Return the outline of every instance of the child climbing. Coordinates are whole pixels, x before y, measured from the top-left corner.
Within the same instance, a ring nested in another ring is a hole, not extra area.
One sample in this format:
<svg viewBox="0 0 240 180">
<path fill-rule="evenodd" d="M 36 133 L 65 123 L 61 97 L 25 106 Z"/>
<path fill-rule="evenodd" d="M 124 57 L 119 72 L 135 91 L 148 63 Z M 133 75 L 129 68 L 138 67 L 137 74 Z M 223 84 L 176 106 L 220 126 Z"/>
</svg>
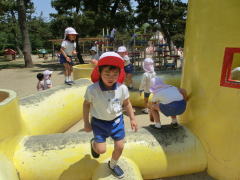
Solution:
<svg viewBox="0 0 240 180">
<path fill-rule="evenodd" d="M 142 77 L 139 89 L 141 95 L 143 91 L 144 93 L 144 107 L 146 108 L 142 109 L 142 111 L 143 113 L 148 114 L 148 102 L 150 94 L 150 87 L 151 79 L 155 77 L 156 75 L 155 71 L 154 70 L 154 63 L 152 59 L 150 58 L 145 58 L 143 64 L 143 68 L 145 72 Z"/>
<path fill-rule="evenodd" d="M 151 79 L 151 85 L 150 90 L 153 94 L 152 103 L 149 104 L 150 110 L 154 120 L 155 124 L 155 125 L 150 126 L 156 128 L 161 128 L 161 125 L 159 112 L 163 113 L 166 116 L 171 116 L 172 120 L 171 126 L 174 128 L 178 128 L 179 126 L 176 116 L 180 115 L 184 112 L 186 108 L 187 94 L 185 89 L 178 88 L 164 83 L 159 77 L 154 77 L 156 78 Z"/>
<path fill-rule="evenodd" d="M 94 137 L 90 142 L 91 146 L 91 153 L 94 158 L 98 158 L 102 154 L 106 152 L 106 138 L 111 137 L 114 141 L 114 148 L 111 159 L 108 163 L 108 166 L 114 175 L 121 179 L 124 175 L 124 171 L 117 164 L 120 157 L 124 148 L 124 139 L 125 135 L 124 122 L 123 117 L 122 108 L 124 108 L 128 114 L 130 118 L 130 123 L 133 130 L 137 132 L 137 125 L 133 111 L 132 106 L 129 99 L 129 95 L 128 88 L 123 84 L 121 84 L 124 80 L 125 73 L 123 67 L 124 69 L 124 62 L 122 58 L 117 53 L 113 52 L 106 52 L 101 55 L 97 65 L 93 71 L 91 78 L 94 84 L 91 85 L 87 88 L 84 99 L 85 98 L 83 106 L 84 130 L 87 132 L 93 131 Z M 89 111 L 91 114 L 91 124 L 89 121 Z"/>
</svg>

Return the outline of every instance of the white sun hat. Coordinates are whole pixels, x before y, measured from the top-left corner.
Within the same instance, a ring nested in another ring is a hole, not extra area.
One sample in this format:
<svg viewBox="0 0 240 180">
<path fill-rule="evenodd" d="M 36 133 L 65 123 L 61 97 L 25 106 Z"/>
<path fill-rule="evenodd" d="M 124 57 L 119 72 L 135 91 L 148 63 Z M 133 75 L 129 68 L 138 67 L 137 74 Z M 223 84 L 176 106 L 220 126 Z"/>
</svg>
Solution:
<svg viewBox="0 0 240 180">
<path fill-rule="evenodd" d="M 125 46 L 122 46 L 118 47 L 117 53 L 118 52 L 127 52 L 127 50 Z"/>
<path fill-rule="evenodd" d="M 143 64 L 143 68 L 145 72 L 154 72 L 154 62 L 152 58 L 145 58 Z"/>
<path fill-rule="evenodd" d="M 74 28 L 70 27 L 69 27 L 65 29 L 64 38 L 65 39 L 68 34 L 78 35 L 78 34 Z"/>
</svg>

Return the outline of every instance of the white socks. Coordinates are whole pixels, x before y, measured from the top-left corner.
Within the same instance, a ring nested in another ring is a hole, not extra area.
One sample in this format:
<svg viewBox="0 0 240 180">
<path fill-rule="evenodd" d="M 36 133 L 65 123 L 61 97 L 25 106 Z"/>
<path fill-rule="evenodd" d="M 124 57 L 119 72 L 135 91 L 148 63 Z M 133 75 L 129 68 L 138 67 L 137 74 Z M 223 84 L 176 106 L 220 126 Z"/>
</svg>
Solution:
<svg viewBox="0 0 240 180">
<path fill-rule="evenodd" d="M 116 165 L 118 161 L 115 160 L 111 158 L 110 163 L 111 164 L 109 164 L 111 169 L 113 169 Z"/>
<path fill-rule="evenodd" d="M 161 128 L 161 124 L 159 123 L 155 123 L 155 127 L 157 128 Z"/>
<path fill-rule="evenodd" d="M 67 82 L 72 81 L 72 80 L 71 76 L 65 76 L 65 81 Z"/>
</svg>

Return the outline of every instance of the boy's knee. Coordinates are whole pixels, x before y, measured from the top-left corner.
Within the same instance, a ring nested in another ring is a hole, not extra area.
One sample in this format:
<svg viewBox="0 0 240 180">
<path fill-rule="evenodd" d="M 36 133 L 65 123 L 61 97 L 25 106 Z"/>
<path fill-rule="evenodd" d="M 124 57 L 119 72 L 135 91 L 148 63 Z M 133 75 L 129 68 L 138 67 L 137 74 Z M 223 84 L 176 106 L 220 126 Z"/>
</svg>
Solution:
<svg viewBox="0 0 240 180">
<path fill-rule="evenodd" d="M 98 154 L 104 154 L 106 152 L 106 148 L 104 147 L 95 147 Z"/>
</svg>

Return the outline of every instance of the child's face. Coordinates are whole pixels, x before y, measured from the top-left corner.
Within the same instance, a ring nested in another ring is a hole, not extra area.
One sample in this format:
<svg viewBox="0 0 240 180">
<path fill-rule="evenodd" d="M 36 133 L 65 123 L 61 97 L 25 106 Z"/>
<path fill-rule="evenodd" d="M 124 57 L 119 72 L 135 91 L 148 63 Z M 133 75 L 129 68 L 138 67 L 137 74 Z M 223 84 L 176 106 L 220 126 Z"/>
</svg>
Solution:
<svg viewBox="0 0 240 180">
<path fill-rule="evenodd" d="M 105 86 L 110 87 L 112 87 L 114 83 L 116 83 L 118 79 L 119 75 L 119 69 L 114 69 L 110 70 L 109 67 L 105 67 L 104 69 L 103 67 L 101 74 L 101 78 Z"/>
<path fill-rule="evenodd" d="M 118 52 L 118 53 L 121 57 L 125 57 L 123 56 L 127 55 L 127 52 Z"/>
<path fill-rule="evenodd" d="M 68 36 L 71 41 L 77 40 L 76 39 L 76 35 L 74 34 L 69 34 Z"/>
</svg>

